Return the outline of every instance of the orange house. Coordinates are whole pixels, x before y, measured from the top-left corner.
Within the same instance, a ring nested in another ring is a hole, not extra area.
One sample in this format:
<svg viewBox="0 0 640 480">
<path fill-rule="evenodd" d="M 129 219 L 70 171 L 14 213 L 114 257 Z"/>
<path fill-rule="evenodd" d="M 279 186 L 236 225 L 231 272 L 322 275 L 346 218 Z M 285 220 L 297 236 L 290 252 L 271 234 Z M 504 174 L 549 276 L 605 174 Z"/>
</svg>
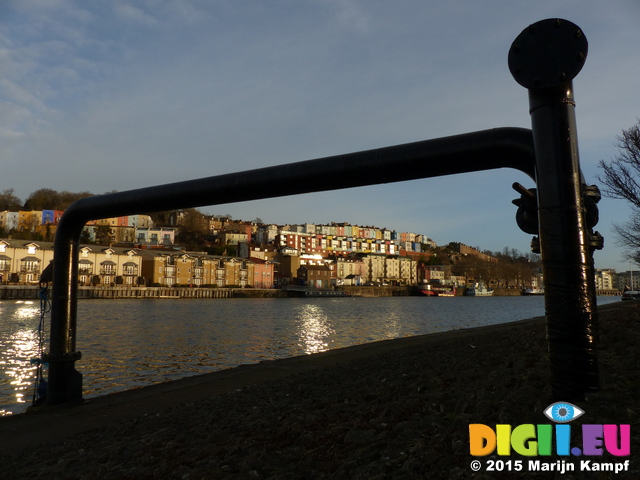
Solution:
<svg viewBox="0 0 640 480">
<path fill-rule="evenodd" d="M 251 258 L 250 260 L 253 264 L 253 273 L 252 286 L 255 288 L 272 288 L 274 284 L 274 263 L 268 260 L 256 258 Z"/>
</svg>

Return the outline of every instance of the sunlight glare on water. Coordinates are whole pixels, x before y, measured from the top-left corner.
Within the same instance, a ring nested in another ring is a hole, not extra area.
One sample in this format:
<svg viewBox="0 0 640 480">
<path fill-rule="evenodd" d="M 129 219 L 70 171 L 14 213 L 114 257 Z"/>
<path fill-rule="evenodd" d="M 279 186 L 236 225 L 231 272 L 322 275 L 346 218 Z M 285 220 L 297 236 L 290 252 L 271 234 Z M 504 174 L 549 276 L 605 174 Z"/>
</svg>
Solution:
<svg viewBox="0 0 640 480">
<path fill-rule="evenodd" d="M 346 298 L 197 299 L 176 301 L 166 299 L 106 300 L 87 300 L 78 302 L 78 329 L 77 346 L 84 356 L 75 366 L 83 376 L 83 396 L 87 398 L 228 368 L 244 364 L 308 354 L 382 340 L 502 323 L 544 315 L 544 297 L 460 297 L 452 298 L 398 297 L 364 298 Z M 38 357 L 38 334 L 39 314 L 38 301 L 0 301 L 0 415 L 23 412 L 29 404 L 34 387 L 36 367 L 29 360 Z M 598 303 L 608 303 L 616 298 L 600 297 Z M 48 331 L 50 319 L 48 314 L 45 323 Z"/>
<path fill-rule="evenodd" d="M 0 416 L 12 414 L 16 406 L 21 411 L 31 399 L 30 395 L 35 379 L 36 366 L 31 364 L 31 359 L 38 356 L 38 349 L 37 326 L 39 322 L 39 309 L 37 303 L 33 301 L 19 301 L 14 303 L 15 308 L 11 309 L 7 308 L 7 302 L 0 302 L 0 318 L 8 320 L 0 326 Z M 2 408 L 7 404 L 14 405 L 12 409 Z M 4 383 L 8 388 L 3 388 Z"/>
<path fill-rule="evenodd" d="M 301 342 L 300 345 L 307 354 L 317 353 L 330 349 L 328 339 L 335 332 L 328 317 L 320 306 L 315 304 L 307 304 L 298 307 L 296 316 L 298 333 Z"/>
</svg>

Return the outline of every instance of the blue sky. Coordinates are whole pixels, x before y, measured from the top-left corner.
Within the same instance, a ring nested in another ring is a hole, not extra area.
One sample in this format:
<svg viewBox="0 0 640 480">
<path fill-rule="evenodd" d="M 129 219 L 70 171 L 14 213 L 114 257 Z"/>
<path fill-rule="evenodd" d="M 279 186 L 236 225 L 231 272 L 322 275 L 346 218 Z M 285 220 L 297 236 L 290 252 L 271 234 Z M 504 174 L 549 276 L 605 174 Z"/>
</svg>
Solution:
<svg viewBox="0 0 640 480">
<path fill-rule="evenodd" d="M 442 1 L 320 0 L 191 0 L 140 1 L 6 0 L 0 4 L 0 189 L 13 188 L 22 200 L 39 188 L 99 193 L 125 190 L 504 126 L 530 127 L 527 91 L 513 80 L 507 67 L 507 54 L 512 41 L 527 25 L 546 18 L 564 18 L 581 26 L 590 44 L 586 65 L 574 81 L 581 162 L 588 183 L 596 183 L 597 161 L 616 156 L 615 137 L 640 118 L 640 27 L 640 4 L 635 0 Z M 530 237 L 515 226 L 512 183 L 517 181 L 531 188 L 532 182 L 519 171 L 504 169 L 394 184 L 203 208 L 205 212 L 274 223 L 347 222 L 426 234 L 440 244 L 458 241 L 489 250 L 501 250 L 506 246 L 528 252 Z M 605 236 L 605 250 L 596 253 L 596 266 L 628 269 L 610 231 L 612 222 L 622 223 L 630 214 L 626 203 L 605 198 L 600 204 L 601 221 L 596 228 Z"/>
</svg>

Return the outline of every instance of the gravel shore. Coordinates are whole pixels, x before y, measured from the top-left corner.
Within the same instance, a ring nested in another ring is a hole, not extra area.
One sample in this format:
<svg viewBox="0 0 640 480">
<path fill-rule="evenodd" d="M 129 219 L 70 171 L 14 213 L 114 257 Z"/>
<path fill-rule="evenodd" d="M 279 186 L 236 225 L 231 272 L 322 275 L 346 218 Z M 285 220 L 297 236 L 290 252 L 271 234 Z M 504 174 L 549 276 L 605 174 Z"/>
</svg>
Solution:
<svg viewBox="0 0 640 480">
<path fill-rule="evenodd" d="M 550 423 L 542 411 L 551 403 L 544 320 L 536 320 L 442 336 L 426 344 L 394 348 L 361 358 L 349 358 L 321 367 L 246 386 L 205 398 L 167 406 L 150 413 L 133 414 L 118 421 L 88 424 L 79 433 L 67 436 L 57 444 L 42 443 L 40 434 L 34 426 L 32 446 L 1 458 L 0 479 L 259 479 L 282 480 L 325 478 L 338 479 L 490 479 L 553 478 L 640 479 L 640 369 L 640 307 L 637 301 L 607 305 L 599 310 L 600 338 L 599 355 L 602 389 L 578 405 L 586 413 L 572 424 L 631 424 L 631 457 L 617 458 L 606 455 L 597 460 L 609 462 L 631 460 L 628 472 L 504 472 L 471 471 L 469 448 L 469 423 L 500 424 Z M 11 431 L 0 417 L 0 434 L 8 444 Z M 41 416 L 46 424 L 46 413 L 23 414 Z"/>
</svg>

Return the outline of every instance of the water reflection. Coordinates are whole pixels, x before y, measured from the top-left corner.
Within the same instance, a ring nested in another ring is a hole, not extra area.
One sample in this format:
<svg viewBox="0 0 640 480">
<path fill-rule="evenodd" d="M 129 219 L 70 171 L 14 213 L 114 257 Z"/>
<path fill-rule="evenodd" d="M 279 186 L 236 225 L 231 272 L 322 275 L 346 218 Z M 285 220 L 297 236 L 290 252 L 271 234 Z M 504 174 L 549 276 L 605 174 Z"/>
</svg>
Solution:
<svg viewBox="0 0 640 480">
<path fill-rule="evenodd" d="M 38 356 L 38 340 L 36 331 L 22 329 L 12 334 L 1 342 L 2 350 L 0 357 L 0 371 L 3 382 L 11 386 L 2 403 L 23 404 L 30 401 L 29 391 L 33 388 L 37 366 L 31 364 L 30 359 Z M 0 409 L 0 416 L 12 414 L 11 410 Z M 25 314 L 24 310 L 17 310 L 16 316 Z"/>
<path fill-rule="evenodd" d="M 39 308 L 35 301 L 17 301 L 17 308 L 13 315 L 17 319 L 27 320 L 32 319 L 39 316 Z"/>
<path fill-rule="evenodd" d="M 312 353 L 374 341 L 511 321 L 544 314 L 544 298 L 533 297 L 489 297 L 478 301 L 472 297 L 447 298 L 399 297 L 376 298 L 274 299 L 234 299 L 174 301 L 160 300 L 100 300 L 80 301 L 78 307 L 78 346 L 84 356 L 76 366 L 83 375 L 83 393 L 86 398 L 249 363 Z M 23 411 L 30 402 L 35 371 L 29 360 L 37 356 L 38 302 L 0 301 L 0 414 Z"/>
<path fill-rule="evenodd" d="M 392 339 L 397 338 L 402 336 L 402 318 L 398 311 L 388 311 L 386 317 L 382 323 L 382 335 L 387 339 Z"/>
<path fill-rule="evenodd" d="M 300 345 L 304 350 L 305 353 L 309 354 L 321 352 L 329 349 L 328 337 L 335 333 L 328 316 L 321 307 L 315 304 L 307 304 L 300 306 L 296 315 L 297 333 L 301 342 Z"/>
</svg>

